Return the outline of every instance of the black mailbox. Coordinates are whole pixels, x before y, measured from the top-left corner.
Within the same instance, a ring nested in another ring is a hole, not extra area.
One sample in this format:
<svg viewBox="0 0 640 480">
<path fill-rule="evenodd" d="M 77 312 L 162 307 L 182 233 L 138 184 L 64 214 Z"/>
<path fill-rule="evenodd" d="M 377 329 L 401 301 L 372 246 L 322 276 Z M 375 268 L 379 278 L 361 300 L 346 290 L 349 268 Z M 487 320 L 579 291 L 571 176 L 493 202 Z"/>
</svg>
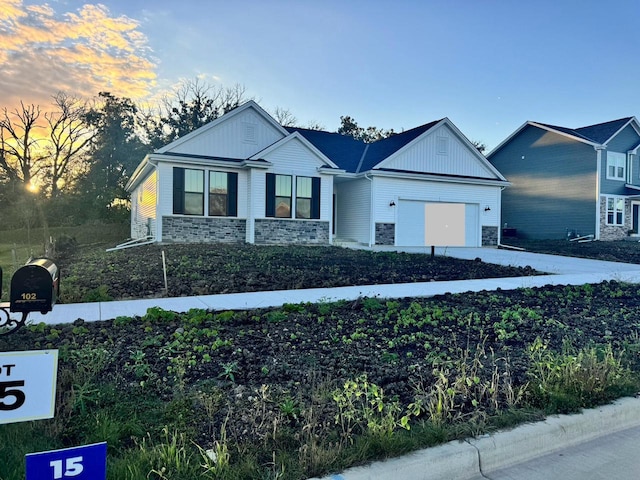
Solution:
<svg viewBox="0 0 640 480">
<path fill-rule="evenodd" d="M 40 312 L 44 314 L 51 311 L 59 293 L 59 273 L 58 268 L 53 261 L 45 258 L 32 260 L 17 270 L 12 277 L 10 289 L 10 311 L 26 313 L 33 312 Z"/>
</svg>

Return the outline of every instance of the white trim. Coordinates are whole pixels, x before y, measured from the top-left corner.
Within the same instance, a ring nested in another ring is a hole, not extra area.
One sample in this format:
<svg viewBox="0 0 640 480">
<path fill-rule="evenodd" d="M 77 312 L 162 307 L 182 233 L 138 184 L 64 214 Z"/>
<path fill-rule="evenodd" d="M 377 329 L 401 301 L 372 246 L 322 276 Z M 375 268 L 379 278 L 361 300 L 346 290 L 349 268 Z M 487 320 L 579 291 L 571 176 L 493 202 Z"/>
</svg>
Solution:
<svg viewBox="0 0 640 480">
<path fill-rule="evenodd" d="M 302 144 L 324 163 L 333 168 L 339 169 L 339 167 L 334 163 L 297 131 L 296 131 L 281 139 L 262 150 L 249 157 L 249 160 L 258 160 L 295 139 L 299 140 Z"/>
<path fill-rule="evenodd" d="M 512 185 L 507 181 L 476 178 L 455 177 L 443 175 L 435 175 L 427 173 L 415 173 L 395 172 L 375 170 L 372 170 L 358 176 L 387 177 L 409 179 L 440 182 L 479 185 L 500 186 L 504 187 Z"/>
<path fill-rule="evenodd" d="M 607 151 L 606 166 L 605 164 L 606 174 L 606 180 L 620 181 L 627 182 L 627 157 L 624 153 L 611 151 Z M 622 160 L 624 170 L 622 176 L 618 176 L 617 173 L 619 166 L 618 161 Z M 614 174 L 612 177 L 609 173 L 609 167 L 614 166 Z M 615 165 L 610 165 L 610 159 L 612 162 L 615 158 Z"/>
<path fill-rule="evenodd" d="M 252 109 L 262 117 L 284 136 L 289 135 L 289 132 L 277 122 L 263 109 L 253 100 L 250 100 L 229 112 L 193 131 L 156 150 L 156 153 L 164 153 L 180 145 L 201 134 L 234 117 L 248 109 Z"/>
<path fill-rule="evenodd" d="M 624 227 L 625 223 L 626 197 L 617 195 L 604 195 L 605 199 L 605 224 L 608 226 L 620 227 Z M 609 223 L 608 218 L 608 214 L 609 210 L 608 207 L 609 199 L 612 199 L 614 202 L 613 214 L 615 223 Z M 621 209 L 622 216 L 622 220 L 620 224 L 616 222 L 617 218 L 617 214 L 619 211 L 616 206 L 618 201 L 623 201 L 622 211 Z"/>
<path fill-rule="evenodd" d="M 626 123 L 606 140 L 603 144 L 605 146 L 623 130 L 630 124 L 632 124 L 632 126 L 636 131 L 637 134 L 640 135 L 640 127 L 635 117 L 631 117 Z"/>
<path fill-rule="evenodd" d="M 396 151 L 374 166 L 371 170 L 373 172 L 384 167 L 384 165 L 390 162 L 397 157 L 401 155 L 407 150 L 417 143 L 425 138 L 438 128 L 442 126 L 446 125 L 460 141 L 464 144 L 489 172 L 502 181 L 506 181 L 506 179 L 477 149 L 449 119 L 445 117 L 437 123 Z"/>
<path fill-rule="evenodd" d="M 602 152 L 606 147 L 595 147 L 596 153 L 597 170 L 595 186 L 595 202 L 596 206 L 595 227 L 595 240 L 600 240 L 600 230 L 601 226 L 600 213 L 600 202 L 601 194 L 600 196 L 601 181 L 602 159 Z"/>
<path fill-rule="evenodd" d="M 503 141 L 488 154 L 487 153 L 487 158 L 490 158 L 503 147 L 524 129 L 528 126 L 532 126 L 541 129 L 561 135 L 592 146 L 595 148 L 601 145 L 587 140 L 586 139 L 560 131 L 545 125 L 532 121 L 527 121 L 516 130 Z"/>
</svg>

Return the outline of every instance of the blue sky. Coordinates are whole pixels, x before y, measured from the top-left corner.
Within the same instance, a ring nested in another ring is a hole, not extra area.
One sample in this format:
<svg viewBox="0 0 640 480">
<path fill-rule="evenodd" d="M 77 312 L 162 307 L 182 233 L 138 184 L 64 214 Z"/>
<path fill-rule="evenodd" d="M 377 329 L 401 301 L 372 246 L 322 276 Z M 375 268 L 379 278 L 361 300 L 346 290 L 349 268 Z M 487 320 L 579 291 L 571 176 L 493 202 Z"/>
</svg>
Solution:
<svg viewBox="0 0 640 480">
<path fill-rule="evenodd" d="M 200 77 L 226 87 L 241 84 L 267 111 L 277 107 L 290 109 L 302 125 L 317 121 L 328 130 L 338 129 L 340 115 L 352 115 L 360 125 L 403 130 L 447 116 L 471 139 L 485 142 L 491 149 L 528 119 L 575 128 L 640 113 L 640 71 L 637 54 L 640 2 L 621 0 L 603 1 L 539 0 L 532 2 L 508 0 L 396 1 L 311 1 L 245 0 L 241 2 L 193 0 L 104 1 L 98 9 L 86 10 L 87 2 L 55 0 L 46 5 L 40 1 L 0 0 L 18 9 L 28 10 L 31 25 L 39 14 L 74 33 L 48 57 L 54 59 L 83 42 L 92 47 L 83 66 L 78 51 L 71 64 L 57 65 L 56 75 L 45 76 L 41 69 L 23 84 L 12 77 L 11 62 L 17 62 L 14 70 L 20 72 L 22 58 L 36 54 L 33 43 L 10 44 L 12 55 L 3 57 L 0 88 L 28 101 L 31 94 L 36 100 L 49 88 L 64 86 L 66 71 L 70 88 L 85 94 L 107 82 L 103 90 L 140 99 L 172 87 L 181 79 Z M 104 69 L 88 78 L 86 73 L 102 64 L 124 71 L 119 75 L 111 75 Z M 106 24 L 97 41 L 81 26 Z M 23 29 L 5 30 L 4 36 L 32 35 Z M 48 50 L 47 38 L 36 45 L 38 53 Z M 127 62 L 110 62 L 125 55 Z M 113 41 L 114 49 L 99 45 Z M 58 78 L 58 84 L 45 79 Z"/>
</svg>

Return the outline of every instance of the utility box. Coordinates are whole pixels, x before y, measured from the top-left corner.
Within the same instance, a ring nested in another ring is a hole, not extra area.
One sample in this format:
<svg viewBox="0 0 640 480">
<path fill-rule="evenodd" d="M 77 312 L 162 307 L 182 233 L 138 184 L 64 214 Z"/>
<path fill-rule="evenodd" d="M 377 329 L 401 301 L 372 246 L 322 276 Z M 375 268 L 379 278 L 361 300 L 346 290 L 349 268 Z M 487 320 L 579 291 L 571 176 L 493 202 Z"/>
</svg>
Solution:
<svg viewBox="0 0 640 480">
<path fill-rule="evenodd" d="M 59 270 L 55 263 L 50 259 L 42 258 L 33 260 L 28 263 L 17 270 L 12 277 L 10 289 L 10 311 L 26 313 L 33 312 L 39 312 L 43 314 L 51 311 L 53 306 L 56 302 L 59 292 Z"/>
</svg>

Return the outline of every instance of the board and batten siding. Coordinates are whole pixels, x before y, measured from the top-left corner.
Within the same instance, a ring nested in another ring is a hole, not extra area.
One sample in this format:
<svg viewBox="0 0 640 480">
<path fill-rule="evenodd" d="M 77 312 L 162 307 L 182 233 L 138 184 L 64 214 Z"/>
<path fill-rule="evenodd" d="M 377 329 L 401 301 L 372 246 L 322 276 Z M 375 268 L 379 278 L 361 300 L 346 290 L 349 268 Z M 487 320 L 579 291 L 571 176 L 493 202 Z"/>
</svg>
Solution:
<svg viewBox="0 0 640 480">
<path fill-rule="evenodd" d="M 156 213 L 158 195 L 157 194 L 158 189 L 157 184 L 158 175 L 155 169 L 134 191 L 131 196 L 132 204 L 131 238 L 135 239 L 146 238 L 148 235 L 154 237 L 156 236 L 157 217 Z"/>
<path fill-rule="evenodd" d="M 432 132 L 389 161 L 384 163 L 383 168 L 406 171 L 431 173 L 462 176 L 478 177 L 492 179 L 496 179 L 496 175 L 481 162 L 479 158 L 470 151 L 468 145 L 460 140 L 447 125 L 443 125 Z"/>
<path fill-rule="evenodd" d="M 211 128 L 170 149 L 166 153 L 177 153 L 232 158 L 248 158 L 257 152 L 280 140 L 285 136 L 261 116 L 251 109 L 247 109 L 234 117 Z"/>
<path fill-rule="evenodd" d="M 274 165 L 268 169 L 260 171 L 258 177 L 255 177 L 255 186 L 252 182 L 252 206 L 254 213 L 254 218 L 265 218 L 265 198 L 266 178 L 265 173 L 288 175 L 294 177 L 292 188 L 293 201 L 295 204 L 295 177 L 300 176 L 321 178 L 320 205 L 320 220 L 327 221 L 332 221 L 332 207 L 333 175 L 321 175 L 318 169 L 325 164 L 305 145 L 298 139 L 292 139 L 263 157 Z"/>
<path fill-rule="evenodd" d="M 583 235 L 595 234 L 597 200 L 599 196 L 596 185 L 597 173 L 597 154 L 592 146 L 549 131 L 528 125 L 515 137 L 494 154 L 490 154 L 489 161 L 513 184 L 502 192 L 502 218 L 500 223 L 517 229 L 518 236 L 535 239 L 555 239 L 566 238 L 568 229 Z"/>
<path fill-rule="evenodd" d="M 371 181 L 365 178 L 358 179 L 334 184 L 336 193 L 336 237 L 345 240 L 355 241 L 360 243 L 367 244 L 374 239 L 371 238 L 371 226 L 369 220 L 371 205 Z"/>
</svg>

